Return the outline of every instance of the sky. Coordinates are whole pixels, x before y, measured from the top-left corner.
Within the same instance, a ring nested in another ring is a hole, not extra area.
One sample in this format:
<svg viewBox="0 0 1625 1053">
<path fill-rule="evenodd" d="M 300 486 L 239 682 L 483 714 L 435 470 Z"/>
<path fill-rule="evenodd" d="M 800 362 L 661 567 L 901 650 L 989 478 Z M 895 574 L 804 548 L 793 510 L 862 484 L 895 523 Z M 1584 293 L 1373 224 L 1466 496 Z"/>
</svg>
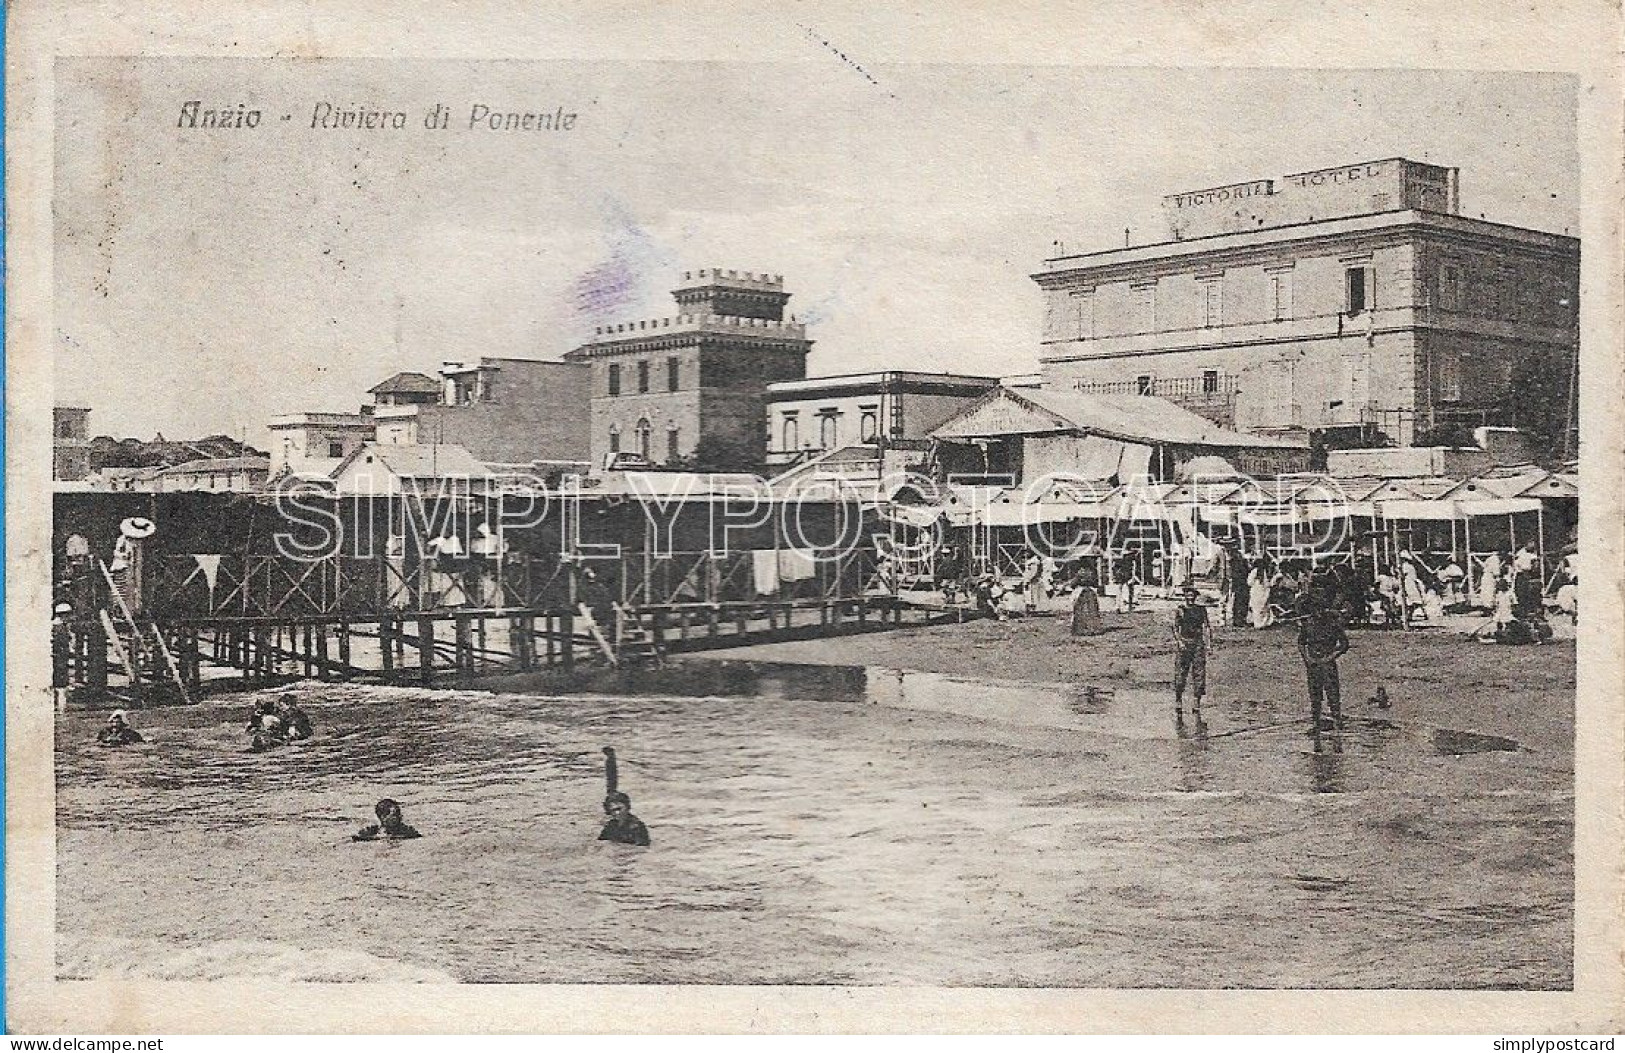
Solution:
<svg viewBox="0 0 1625 1053">
<path fill-rule="evenodd" d="M 1168 193 L 1394 156 L 1460 167 L 1463 213 L 1542 230 L 1578 232 L 1579 193 L 1574 81 L 1560 75 L 1409 71 L 1323 71 L 851 64 L 821 55 L 798 63 L 113 59 L 58 60 L 55 106 L 55 401 L 92 407 L 92 434 L 178 438 L 225 432 L 264 445 L 268 417 L 298 411 L 353 411 L 385 376 L 483 355 L 554 359 L 589 338 L 595 325 L 676 314 L 669 292 L 685 269 L 711 266 L 783 274 L 793 314 L 810 326 L 809 375 L 896 368 L 1004 375 L 1036 371 L 1042 305 L 1031 276 L 1059 242 L 1071 253 L 1166 239 L 1159 201 Z M 569 131 L 509 132 L 467 127 L 473 109 L 578 114 Z M 319 104 L 406 113 L 405 129 L 361 130 L 311 127 Z M 259 109 L 256 129 L 177 128 L 187 100 L 209 109 Z M 450 127 L 425 129 L 425 116 L 440 103 Z"/>
</svg>

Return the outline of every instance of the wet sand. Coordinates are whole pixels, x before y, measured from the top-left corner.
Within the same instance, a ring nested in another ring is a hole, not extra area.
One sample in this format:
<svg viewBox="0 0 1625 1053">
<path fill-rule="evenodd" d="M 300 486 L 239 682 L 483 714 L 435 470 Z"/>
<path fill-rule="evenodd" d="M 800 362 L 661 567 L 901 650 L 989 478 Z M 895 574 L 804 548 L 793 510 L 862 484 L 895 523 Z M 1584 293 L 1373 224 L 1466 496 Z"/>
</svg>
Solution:
<svg viewBox="0 0 1625 1053">
<path fill-rule="evenodd" d="M 1072 641 L 1061 618 L 979 623 L 756 647 L 678 661 L 633 694 L 569 690 L 448 691 L 306 684 L 295 689 L 318 723 L 316 740 L 260 756 L 240 752 L 247 695 L 134 715 L 152 745 L 121 751 L 88 746 L 101 715 L 73 713 L 59 721 L 59 971 L 62 975 L 571 982 L 794 983 L 1145 987 L 1566 988 L 1571 978 L 1573 646 L 1491 648 L 1440 632 L 1358 633 L 1344 669 L 1352 719 L 1342 735 L 1307 736 L 1290 633 L 1223 630 L 1204 721 L 1172 722 L 1162 615 L 1145 614 L 1096 639 Z M 650 850 L 598 843 L 600 746 L 619 747 L 624 785 L 655 838 Z M 370 846 L 348 843 L 381 795 L 401 799 L 423 840 Z M 1363 702 L 1380 681 L 1396 702 L 1381 713 Z"/>
</svg>

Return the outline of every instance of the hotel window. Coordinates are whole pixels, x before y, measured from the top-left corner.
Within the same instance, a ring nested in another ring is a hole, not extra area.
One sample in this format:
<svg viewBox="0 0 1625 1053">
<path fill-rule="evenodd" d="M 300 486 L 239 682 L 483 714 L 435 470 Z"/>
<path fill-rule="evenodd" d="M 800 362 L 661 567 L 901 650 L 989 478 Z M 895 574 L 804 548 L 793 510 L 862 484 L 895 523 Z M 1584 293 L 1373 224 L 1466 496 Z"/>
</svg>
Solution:
<svg viewBox="0 0 1625 1053">
<path fill-rule="evenodd" d="M 1157 326 L 1156 315 L 1156 287 L 1154 283 L 1133 287 L 1135 307 L 1135 328 L 1137 332 L 1154 332 Z"/>
<path fill-rule="evenodd" d="M 1459 264 L 1446 263 L 1440 265 L 1439 276 L 1439 305 L 1443 310 L 1458 311 L 1462 309 L 1462 270 Z"/>
<path fill-rule="evenodd" d="M 611 454 L 618 454 L 621 450 L 621 435 L 619 427 L 615 426 L 611 426 L 609 430 L 609 450 Z"/>
<path fill-rule="evenodd" d="M 782 426 L 782 437 L 781 448 L 787 451 L 794 450 L 799 447 L 798 422 L 796 415 L 792 413 L 785 416 Z"/>
<path fill-rule="evenodd" d="M 821 414 L 820 425 L 820 445 L 822 449 L 828 450 L 834 449 L 838 441 L 839 419 L 839 413 L 834 411 L 826 411 Z"/>
<path fill-rule="evenodd" d="M 1358 315 L 1375 308 L 1374 270 L 1366 265 L 1348 266 L 1345 271 L 1345 313 L 1351 316 Z"/>
<path fill-rule="evenodd" d="M 650 363 L 646 360 L 640 360 L 637 364 L 638 388 L 638 393 L 647 393 L 650 389 Z"/>
<path fill-rule="evenodd" d="M 1438 376 L 1438 399 L 1444 402 L 1459 402 L 1461 398 L 1461 360 L 1459 351 L 1449 350 L 1441 353 L 1439 357 Z"/>
<path fill-rule="evenodd" d="M 621 392 L 621 365 L 611 363 L 608 367 L 607 378 L 607 393 L 611 396 L 618 396 Z"/>
<path fill-rule="evenodd" d="M 1136 378 L 1136 394 L 1143 396 L 1149 396 L 1153 394 L 1154 390 L 1154 380 L 1152 376 L 1148 375 L 1141 375 Z"/>
<path fill-rule="evenodd" d="M 1269 272 L 1270 319 L 1276 322 L 1292 318 L 1292 273 L 1289 269 Z"/>
<path fill-rule="evenodd" d="M 1219 389 L 1219 370 L 1210 369 L 1203 371 L 1201 379 L 1201 390 L 1204 395 L 1212 395 L 1217 393 Z"/>
<path fill-rule="evenodd" d="M 1211 328 L 1223 326 L 1223 280 L 1219 276 L 1199 280 L 1202 290 L 1203 316 L 1203 326 Z"/>
<path fill-rule="evenodd" d="M 667 435 L 667 462 L 674 462 L 680 459 L 680 433 L 677 427 L 673 426 L 668 428 Z"/>
<path fill-rule="evenodd" d="M 668 391 L 678 391 L 680 387 L 680 358 L 673 356 L 666 359 Z"/>
<path fill-rule="evenodd" d="M 878 431 L 877 407 L 862 407 L 860 421 L 860 441 L 867 442 L 875 438 Z"/>
<path fill-rule="evenodd" d="M 1094 298 L 1093 291 L 1072 294 L 1072 323 L 1073 335 L 1079 339 L 1088 339 L 1094 337 Z"/>
</svg>

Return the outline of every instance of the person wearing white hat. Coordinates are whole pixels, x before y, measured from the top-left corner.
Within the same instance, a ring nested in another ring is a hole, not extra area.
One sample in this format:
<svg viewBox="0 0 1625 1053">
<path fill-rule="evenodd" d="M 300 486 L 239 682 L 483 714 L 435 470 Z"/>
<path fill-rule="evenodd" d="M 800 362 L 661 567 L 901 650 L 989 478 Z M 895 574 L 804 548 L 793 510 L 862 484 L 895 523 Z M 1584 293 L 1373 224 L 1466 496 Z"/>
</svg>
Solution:
<svg viewBox="0 0 1625 1053">
<path fill-rule="evenodd" d="M 128 724 L 124 710 L 116 710 L 109 717 L 106 725 L 98 734 L 98 741 L 100 745 L 116 747 L 146 742 L 143 736 Z"/>
<path fill-rule="evenodd" d="M 53 701 L 58 710 L 65 708 L 70 680 L 73 639 L 68 620 L 72 613 L 72 606 L 64 601 L 55 605 L 51 622 Z"/>
</svg>

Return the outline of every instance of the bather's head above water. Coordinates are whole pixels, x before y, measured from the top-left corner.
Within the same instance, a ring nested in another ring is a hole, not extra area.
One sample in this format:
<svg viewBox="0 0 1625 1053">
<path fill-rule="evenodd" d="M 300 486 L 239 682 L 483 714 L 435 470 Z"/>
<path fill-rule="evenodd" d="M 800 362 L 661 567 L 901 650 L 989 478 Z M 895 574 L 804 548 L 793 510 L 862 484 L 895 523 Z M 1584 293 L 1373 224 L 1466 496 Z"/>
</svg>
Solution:
<svg viewBox="0 0 1625 1053">
<path fill-rule="evenodd" d="M 623 792 L 614 792 L 607 795 L 604 801 L 604 807 L 605 813 L 615 819 L 624 819 L 631 814 L 631 802 L 629 796 Z"/>
</svg>

